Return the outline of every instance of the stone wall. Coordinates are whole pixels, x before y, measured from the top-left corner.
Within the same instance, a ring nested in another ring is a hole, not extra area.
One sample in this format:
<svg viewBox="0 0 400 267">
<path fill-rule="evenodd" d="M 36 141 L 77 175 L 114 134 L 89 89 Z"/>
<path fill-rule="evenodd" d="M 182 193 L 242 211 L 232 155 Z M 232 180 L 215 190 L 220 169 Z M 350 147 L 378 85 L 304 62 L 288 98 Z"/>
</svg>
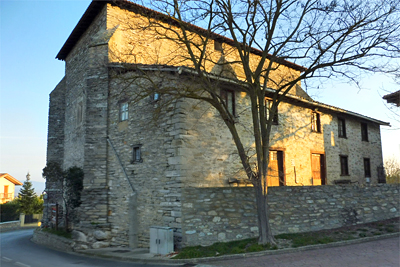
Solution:
<svg viewBox="0 0 400 267">
<path fill-rule="evenodd" d="M 399 185 L 380 184 L 367 187 L 363 187 L 348 185 L 336 186 L 274 187 L 269 189 L 270 222 L 274 234 L 314 231 L 335 228 L 348 225 L 371 222 L 400 216 Z M 258 236 L 258 230 L 256 212 L 256 205 L 254 197 L 254 189 L 249 187 L 233 188 L 183 188 L 182 220 L 183 246 L 200 245 L 207 245 L 220 241 L 228 241 Z"/>
</svg>

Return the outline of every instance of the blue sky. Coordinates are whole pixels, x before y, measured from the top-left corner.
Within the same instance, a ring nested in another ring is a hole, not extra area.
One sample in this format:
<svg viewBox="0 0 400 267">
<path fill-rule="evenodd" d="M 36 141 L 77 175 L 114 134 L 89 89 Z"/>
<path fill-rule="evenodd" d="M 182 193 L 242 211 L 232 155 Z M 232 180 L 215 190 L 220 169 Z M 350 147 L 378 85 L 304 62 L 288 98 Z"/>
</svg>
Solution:
<svg viewBox="0 0 400 267">
<path fill-rule="evenodd" d="M 64 75 L 64 62 L 55 59 L 55 57 L 90 3 L 90 0 L 62 1 L 14 1 L 0 0 L 0 7 L 0 97 L 1 101 L 0 112 L 0 172 L 6 172 L 22 182 L 29 171 L 35 187 L 39 193 L 44 189 L 44 180 L 41 176 L 46 157 L 47 122 L 49 94 Z M 392 92 L 399 89 L 388 77 L 374 75 L 362 80 L 362 90 L 336 81 L 332 82 L 326 81 L 322 90 L 310 92 L 315 100 L 359 113 L 381 120 L 391 122 L 393 127 L 381 127 L 384 158 L 393 155 L 400 159 L 400 123 L 393 120 L 391 113 L 385 106 L 381 96 L 387 93 L 385 89 Z"/>
</svg>

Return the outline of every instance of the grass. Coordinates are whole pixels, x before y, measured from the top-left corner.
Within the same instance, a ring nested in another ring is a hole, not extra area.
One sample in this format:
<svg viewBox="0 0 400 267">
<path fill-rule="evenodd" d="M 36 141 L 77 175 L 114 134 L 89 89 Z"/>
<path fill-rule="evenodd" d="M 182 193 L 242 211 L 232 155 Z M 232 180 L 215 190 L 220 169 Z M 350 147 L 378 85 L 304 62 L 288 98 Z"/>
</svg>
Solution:
<svg viewBox="0 0 400 267">
<path fill-rule="evenodd" d="M 216 243 L 210 246 L 204 246 L 184 247 L 173 259 L 186 259 L 191 258 L 212 257 L 233 254 L 238 254 L 286 248 L 292 247 L 294 248 L 303 246 L 324 244 L 341 241 L 380 235 L 390 233 L 399 232 L 399 218 L 393 218 L 388 220 L 358 225 L 345 226 L 340 228 L 334 229 L 322 230 L 315 232 L 296 233 L 280 234 L 275 236 L 278 246 L 265 246 L 257 244 L 257 238 L 248 239 L 228 242 L 223 243 L 223 242 Z"/>
<path fill-rule="evenodd" d="M 68 232 L 63 229 L 58 230 L 47 228 L 43 228 L 42 231 L 59 236 L 71 239 L 72 237 L 72 236 L 71 232 Z"/>
<path fill-rule="evenodd" d="M 277 247 L 272 247 L 272 248 L 268 245 L 264 246 L 257 243 L 257 238 L 253 238 L 251 239 L 246 239 L 237 241 L 227 242 L 221 242 L 215 243 L 210 246 L 196 246 L 183 248 L 178 255 L 173 258 L 176 259 L 183 259 L 205 257 L 212 257 L 224 255 L 245 253 L 263 251 L 269 249 L 277 249 Z"/>
</svg>

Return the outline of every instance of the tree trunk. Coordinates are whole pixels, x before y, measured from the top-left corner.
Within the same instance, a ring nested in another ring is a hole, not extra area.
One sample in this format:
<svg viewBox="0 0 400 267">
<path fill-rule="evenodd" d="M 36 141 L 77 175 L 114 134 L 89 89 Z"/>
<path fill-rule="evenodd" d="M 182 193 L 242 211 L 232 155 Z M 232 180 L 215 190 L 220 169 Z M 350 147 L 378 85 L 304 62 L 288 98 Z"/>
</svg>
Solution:
<svg viewBox="0 0 400 267">
<path fill-rule="evenodd" d="M 265 194 L 266 190 L 265 191 L 262 185 L 261 179 L 259 179 L 255 185 L 254 187 L 255 189 L 257 209 L 258 220 L 259 232 L 259 238 L 258 243 L 263 245 L 268 244 L 275 245 L 276 243 L 274 238 L 272 234 L 271 228 L 269 222 L 269 215 L 268 210 L 267 195 Z"/>
</svg>

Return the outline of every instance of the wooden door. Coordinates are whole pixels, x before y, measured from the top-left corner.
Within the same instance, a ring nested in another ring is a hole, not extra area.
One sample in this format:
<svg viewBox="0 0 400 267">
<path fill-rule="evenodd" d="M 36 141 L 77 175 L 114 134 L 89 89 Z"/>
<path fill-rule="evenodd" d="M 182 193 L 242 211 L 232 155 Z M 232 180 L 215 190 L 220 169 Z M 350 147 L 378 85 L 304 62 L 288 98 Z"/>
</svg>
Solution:
<svg viewBox="0 0 400 267">
<path fill-rule="evenodd" d="M 268 180 L 268 186 L 283 186 L 284 184 L 284 177 L 283 156 L 283 151 L 270 151 L 269 154 L 270 159 L 269 160 L 267 182 Z"/>
<path fill-rule="evenodd" d="M 324 155 L 322 154 L 312 154 L 312 161 L 311 163 L 312 171 L 313 185 L 322 185 L 326 184 L 325 179 L 325 174 L 324 159 Z"/>
</svg>

